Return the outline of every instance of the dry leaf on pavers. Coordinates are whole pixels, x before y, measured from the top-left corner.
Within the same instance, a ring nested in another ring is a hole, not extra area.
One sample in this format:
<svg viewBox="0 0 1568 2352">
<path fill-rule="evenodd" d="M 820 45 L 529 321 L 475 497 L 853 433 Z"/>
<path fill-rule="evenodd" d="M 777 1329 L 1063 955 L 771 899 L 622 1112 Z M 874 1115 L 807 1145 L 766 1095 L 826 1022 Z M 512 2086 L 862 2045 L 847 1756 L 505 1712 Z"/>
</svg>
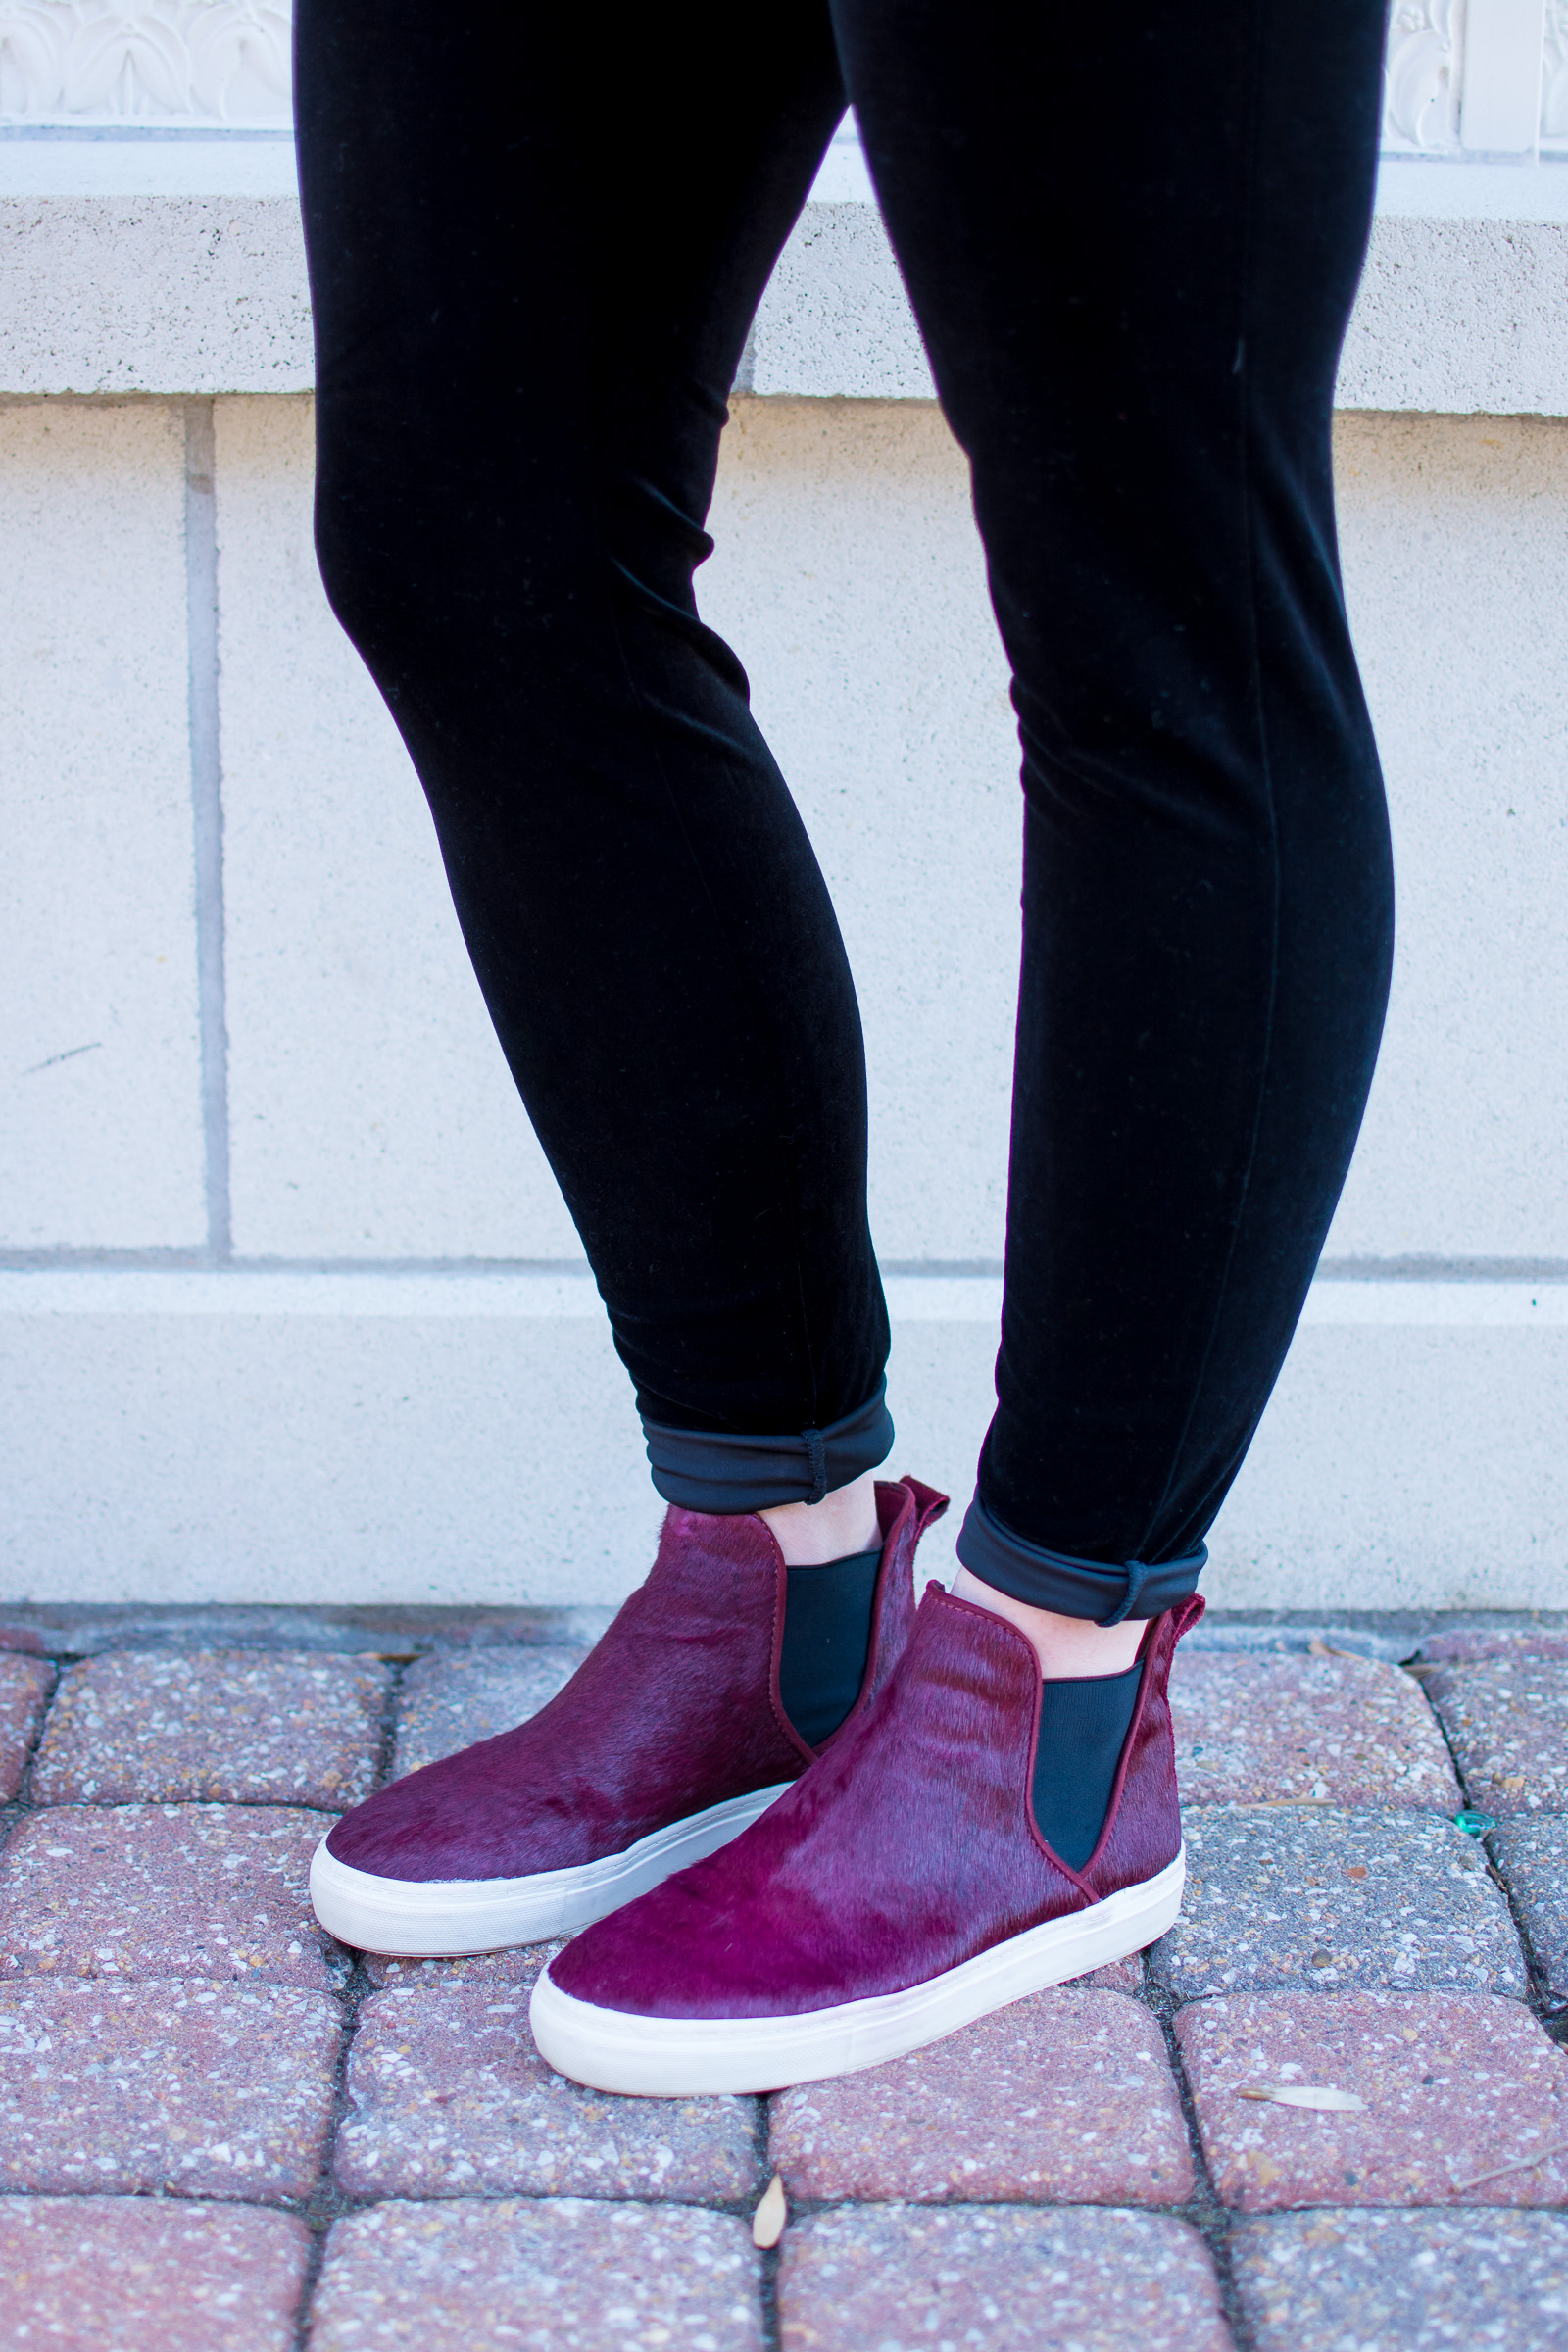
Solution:
<svg viewBox="0 0 1568 2352">
<path fill-rule="evenodd" d="M 752 2224 L 753 2245 L 767 2251 L 777 2245 L 784 2232 L 788 2218 L 788 2208 L 781 2177 L 775 2172 L 755 2212 Z"/>
<path fill-rule="evenodd" d="M 1152 1977 L 1182 1999 L 1223 1992 L 1301 1987 L 1492 1990 L 1523 1997 L 1527 1984 L 1523 1956 L 1505 1898 L 1488 1874 L 1484 1849 L 1449 1821 L 1412 1808 L 1356 1813 L 1336 1806 L 1191 1806 L 1183 1813 L 1188 1873 L 1181 1917 L 1149 1955 Z"/>
<path fill-rule="evenodd" d="M 769 2156 L 793 2197 L 1151 2204 L 1181 2203 L 1193 2192 L 1190 2147 L 1162 2034 L 1148 2008 L 1120 1993 L 1060 1987 L 1034 1994 L 905 2058 L 841 2078 L 785 2090 L 771 2101 Z"/>
<path fill-rule="evenodd" d="M 1171 1694 L 1181 1797 L 1189 1805 L 1314 1802 L 1360 1808 L 1419 1806 L 1452 1815 L 1461 1801 L 1446 1748 L 1418 1684 L 1396 1667 L 1355 1656 L 1315 1658 L 1300 1653 L 1242 1654 L 1179 1652 L 1172 1670 Z"/>
<path fill-rule="evenodd" d="M 454 2199 L 431 2204 L 390 2202 L 334 2224 L 313 2311 L 310 2352 L 357 2352 L 386 2344 L 409 2345 L 420 2352 L 472 2352 L 496 2342 L 528 2346 L 527 2330 L 564 2352 L 624 2352 L 627 2346 L 668 2347 L 675 2352 L 763 2352 L 760 2259 L 739 2217 L 689 2207 L 602 2202 Z M 498 2320 L 516 2334 L 502 2336 Z"/>
<path fill-rule="evenodd" d="M 0 1653 L 0 1801 L 7 1801 L 16 1794 L 55 1679 L 53 1666 L 41 1660 Z"/>
<path fill-rule="evenodd" d="M 536 1714 L 569 1678 L 587 1652 L 580 1647 L 532 1645 L 461 1655 L 431 1655 L 418 1659 L 407 1670 L 399 1700 L 399 1723 L 392 1776 L 397 1779 L 478 1741 L 507 1731 Z"/>
<path fill-rule="evenodd" d="M 159 2352 L 289 2352 L 296 2339 L 296 2312 L 311 2243 L 303 2223 L 289 2215 L 179 2198 L 7 2196 L 0 2199 L 0 2337 L 8 2345 L 57 2347 L 59 2352 L 125 2352 L 156 2345 Z"/>
<path fill-rule="evenodd" d="M 1450 1740 L 1473 1805 L 1499 1817 L 1568 1812 L 1568 1660 L 1524 1657 L 1444 1667 L 1427 1678 L 1425 1687 Z"/>
<path fill-rule="evenodd" d="M 1308 2111 L 1348 2113 L 1364 2111 L 1366 2102 L 1354 2094 L 1327 2085 L 1239 2085 L 1234 2095 L 1242 2099 L 1268 2102 Z"/>
<path fill-rule="evenodd" d="M 338 1810 L 361 1800 L 373 1785 L 388 1669 L 378 1662 L 310 1653 L 217 1652 L 121 1652 L 89 1659 L 64 1675 L 35 1764 L 31 1794 L 38 1805 L 149 1801 L 284 1802 Z"/>
<path fill-rule="evenodd" d="M 0 1856 L 0 1965 L 10 1974 L 158 1979 L 233 1977 L 326 1988 L 346 1982 L 351 1957 L 317 1926 L 307 1892 L 311 1856 L 334 1816 L 282 1806 L 137 1805 L 121 1807 L 55 1807 L 23 1821 Z"/>
<path fill-rule="evenodd" d="M 1568 2140 L 1568 2061 L 1523 2005 L 1494 1995 L 1349 1993 L 1250 1994 L 1190 2004 L 1175 2022 L 1208 2160 L 1223 2201 L 1248 2211 L 1313 2205 L 1552 2205 L 1568 2200 L 1568 2157 L 1546 2153 Z M 1238 2098 L 1240 2088 L 1264 2085 L 1334 2084 L 1365 2101 L 1361 2112 L 1317 2113 Z M 1477 2175 L 1519 2158 L 1543 2160 L 1477 2186 Z"/>
</svg>

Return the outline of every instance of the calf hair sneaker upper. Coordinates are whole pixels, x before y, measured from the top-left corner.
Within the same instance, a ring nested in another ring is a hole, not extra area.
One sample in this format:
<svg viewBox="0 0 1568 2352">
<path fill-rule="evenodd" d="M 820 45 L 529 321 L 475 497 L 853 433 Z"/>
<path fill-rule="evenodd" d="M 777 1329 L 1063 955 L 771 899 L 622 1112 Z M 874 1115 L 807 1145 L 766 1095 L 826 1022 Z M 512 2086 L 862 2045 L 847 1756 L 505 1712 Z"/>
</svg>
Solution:
<svg viewBox="0 0 1568 2352">
<path fill-rule="evenodd" d="M 396 1781 L 337 1822 L 312 1862 L 311 1894 L 320 1924 L 355 1947 L 408 1955 L 468 1953 L 573 1932 L 740 1834 L 816 1756 L 788 1720 L 780 1698 L 779 1668 L 788 1570 L 769 1528 L 759 1516 L 713 1516 L 670 1508 L 653 1570 L 565 1687 L 528 1722 Z M 877 1484 L 881 1551 L 861 1690 L 839 1739 L 874 1701 L 905 1648 L 914 1622 L 912 1565 L 917 1541 L 947 1500 L 913 1480 Z"/>
<path fill-rule="evenodd" d="M 924 2044 L 1011 2000 L 1140 1949 L 1171 1926 L 1180 1905 L 1184 1868 L 1167 1683 L 1174 1645 L 1204 1606 L 1194 1596 L 1150 1622 L 1141 1648 L 1142 1676 L 1100 1837 L 1082 1869 L 1070 1868 L 1042 1838 L 1030 1803 L 1042 1682 L 1033 1644 L 1007 1620 L 930 1587 L 912 1638 L 891 1677 L 807 1774 L 739 1838 L 583 1934 L 553 1961 L 535 1988 L 530 2019 L 539 2050 L 561 2072 L 600 2089 L 656 2095 L 762 2090 L 871 2066 Z"/>
</svg>

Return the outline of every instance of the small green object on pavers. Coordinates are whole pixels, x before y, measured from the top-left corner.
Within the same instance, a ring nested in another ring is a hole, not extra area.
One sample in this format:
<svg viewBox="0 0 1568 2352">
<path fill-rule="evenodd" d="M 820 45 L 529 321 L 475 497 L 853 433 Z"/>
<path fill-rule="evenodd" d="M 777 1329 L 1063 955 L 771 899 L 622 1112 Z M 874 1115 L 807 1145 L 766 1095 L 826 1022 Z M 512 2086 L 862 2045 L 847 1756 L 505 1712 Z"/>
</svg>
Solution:
<svg viewBox="0 0 1568 2352">
<path fill-rule="evenodd" d="M 1495 1829 L 1497 1825 L 1496 1818 L 1484 1813 L 1461 1809 L 1454 1817 L 1455 1825 L 1464 1833 L 1479 1838 Z"/>
</svg>

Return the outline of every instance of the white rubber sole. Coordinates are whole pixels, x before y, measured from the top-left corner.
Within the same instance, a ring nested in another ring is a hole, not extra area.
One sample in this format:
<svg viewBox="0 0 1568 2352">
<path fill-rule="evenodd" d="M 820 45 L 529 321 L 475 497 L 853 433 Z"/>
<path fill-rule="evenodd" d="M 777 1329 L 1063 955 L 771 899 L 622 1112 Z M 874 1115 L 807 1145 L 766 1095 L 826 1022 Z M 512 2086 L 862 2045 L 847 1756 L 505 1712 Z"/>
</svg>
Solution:
<svg viewBox="0 0 1568 2352">
<path fill-rule="evenodd" d="M 310 1891 L 317 1919 L 337 1939 L 356 1948 L 396 1956 L 457 1956 L 496 1950 L 577 1932 L 733 1839 L 792 1785 L 786 1782 L 725 1801 L 653 1833 L 620 1853 L 592 1863 L 510 1879 L 409 1882 L 363 1872 L 334 1857 L 323 1838 L 311 1863 Z"/>
<path fill-rule="evenodd" d="M 1157 1876 L 1076 1914 L 1029 1930 L 917 1986 L 795 2016 L 692 2020 L 642 2017 L 593 2006 L 562 1991 L 545 1972 L 531 1995 L 530 2024 L 538 2050 L 558 2072 L 592 2088 L 623 2094 L 673 2097 L 714 2093 L 755 2093 L 863 2070 L 902 2056 L 1023 1996 L 1129 1955 L 1167 1931 L 1179 1915 L 1185 1880 L 1185 1849 Z"/>
</svg>

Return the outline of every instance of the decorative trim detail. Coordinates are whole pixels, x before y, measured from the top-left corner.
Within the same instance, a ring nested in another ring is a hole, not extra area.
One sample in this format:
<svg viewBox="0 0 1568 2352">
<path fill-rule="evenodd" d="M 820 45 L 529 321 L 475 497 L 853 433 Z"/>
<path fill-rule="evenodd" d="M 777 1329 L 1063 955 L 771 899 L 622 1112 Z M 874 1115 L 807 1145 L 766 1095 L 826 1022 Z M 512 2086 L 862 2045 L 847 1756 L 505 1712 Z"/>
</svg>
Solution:
<svg viewBox="0 0 1568 2352">
<path fill-rule="evenodd" d="M 1441 154 L 1459 150 L 1459 103 L 1462 63 L 1462 21 L 1460 0 L 1397 0 L 1391 14 L 1385 60 L 1384 152 Z"/>
<path fill-rule="evenodd" d="M 292 0 L 0 0 L 0 122 L 15 125 L 132 124 L 288 129 L 292 121 L 291 86 Z"/>
<path fill-rule="evenodd" d="M 1568 149 L 1568 0 L 1546 0 L 1542 101 L 1541 137 L 1543 148 L 1563 152 Z"/>
</svg>

